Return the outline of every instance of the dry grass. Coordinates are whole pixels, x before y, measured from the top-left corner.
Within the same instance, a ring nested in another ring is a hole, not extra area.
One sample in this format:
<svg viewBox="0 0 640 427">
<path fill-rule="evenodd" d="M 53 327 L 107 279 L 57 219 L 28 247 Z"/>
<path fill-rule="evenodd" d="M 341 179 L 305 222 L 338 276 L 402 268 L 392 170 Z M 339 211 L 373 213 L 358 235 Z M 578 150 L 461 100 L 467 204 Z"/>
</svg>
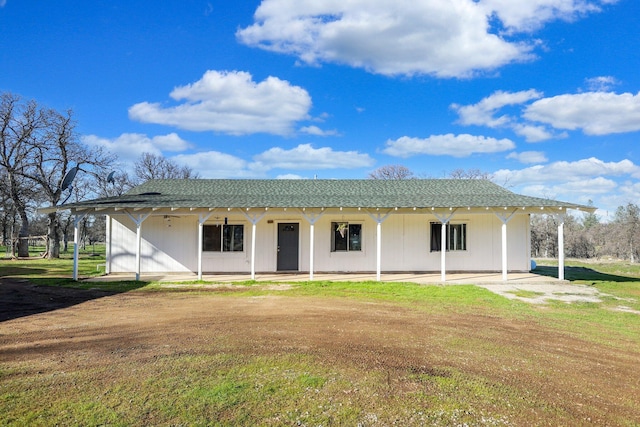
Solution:
<svg viewBox="0 0 640 427">
<path fill-rule="evenodd" d="M 408 284 L 350 283 L 312 283 L 276 291 L 260 285 L 231 289 L 147 292 L 143 289 L 92 300 L 73 306 L 0 323 L 0 410 L 5 425 L 477 425 L 637 425 L 640 421 L 640 377 L 636 365 L 640 354 L 640 315 L 613 311 L 608 304 L 552 304 L 542 307 L 509 300 L 473 286 L 421 286 Z M 638 294 L 638 283 L 600 284 L 618 298 Z"/>
</svg>

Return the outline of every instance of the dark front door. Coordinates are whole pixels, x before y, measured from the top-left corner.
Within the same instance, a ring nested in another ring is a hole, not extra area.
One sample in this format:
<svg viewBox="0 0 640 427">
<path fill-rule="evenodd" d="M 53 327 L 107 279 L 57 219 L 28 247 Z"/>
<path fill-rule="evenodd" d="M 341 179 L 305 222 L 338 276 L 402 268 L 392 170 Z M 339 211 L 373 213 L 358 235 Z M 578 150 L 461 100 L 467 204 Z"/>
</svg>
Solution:
<svg viewBox="0 0 640 427">
<path fill-rule="evenodd" d="M 299 240 L 299 223 L 280 223 L 278 226 L 278 238 L 277 271 L 297 271 L 299 267 L 298 264 Z"/>
</svg>

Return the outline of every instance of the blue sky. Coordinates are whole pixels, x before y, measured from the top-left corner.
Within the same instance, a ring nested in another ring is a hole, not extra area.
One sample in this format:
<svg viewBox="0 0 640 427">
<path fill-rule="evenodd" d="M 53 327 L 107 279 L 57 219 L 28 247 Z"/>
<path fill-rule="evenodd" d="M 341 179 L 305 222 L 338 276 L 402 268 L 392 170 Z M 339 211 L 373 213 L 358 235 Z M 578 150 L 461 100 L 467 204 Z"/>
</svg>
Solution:
<svg viewBox="0 0 640 427">
<path fill-rule="evenodd" d="M 83 141 L 90 146 L 103 146 L 119 156 L 119 170 L 128 170 L 142 152 L 152 152 L 188 165 L 207 178 L 365 178 L 374 169 L 391 163 L 406 166 L 420 177 L 439 179 L 455 169 L 479 169 L 493 174 L 495 182 L 519 193 L 582 203 L 593 201 L 605 221 L 619 205 L 640 202 L 640 35 L 640 2 L 633 0 L 318 0 L 67 1 L 0 0 L 0 91 L 9 91 L 58 110 L 73 109 Z"/>
</svg>

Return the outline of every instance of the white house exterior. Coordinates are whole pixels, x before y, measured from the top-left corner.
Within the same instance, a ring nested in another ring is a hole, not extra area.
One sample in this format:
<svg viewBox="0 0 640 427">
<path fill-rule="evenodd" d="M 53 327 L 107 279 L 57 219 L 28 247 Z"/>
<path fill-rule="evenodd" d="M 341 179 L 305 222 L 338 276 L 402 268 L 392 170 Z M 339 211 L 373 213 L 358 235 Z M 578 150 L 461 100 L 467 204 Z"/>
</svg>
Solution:
<svg viewBox="0 0 640 427">
<path fill-rule="evenodd" d="M 94 200 L 62 206 L 55 209 L 71 209 L 78 219 L 87 214 L 107 214 L 107 273 L 135 272 L 137 277 L 142 273 L 163 273 L 192 272 L 202 277 L 203 273 L 249 273 L 254 277 L 257 272 L 306 272 L 313 278 L 314 272 L 376 272 L 379 280 L 381 272 L 440 272 L 444 282 L 447 272 L 502 272 L 505 281 L 509 272 L 523 272 L 530 270 L 530 213 L 545 213 L 559 217 L 561 241 L 563 218 L 568 209 L 592 210 L 592 207 L 518 195 L 486 180 L 152 180 L 119 197 Z M 561 254 L 559 278 L 563 279 L 563 258 Z"/>
<path fill-rule="evenodd" d="M 314 225 L 314 271 L 319 272 L 376 272 L 377 222 L 364 211 L 344 210 L 340 212 L 332 212 L 326 212 Z M 142 272 L 198 272 L 198 216 L 175 213 L 151 216 L 143 222 L 140 267 Z M 310 272 L 310 246 L 311 225 L 301 213 L 289 209 L 285 212 L 272 212 L 256 224 L 256 248 L 255 269 L 259 272 L 296 271 Z M 382 222 L 381 249 L 381 270 L 388 272 L 411 272 L 440 271 L 441 251 L 432 251 L 430 247 L 431 223 L 441 224 L 434 215 L 395 212 Z M 501 271 L 501 220 L 492 213 L 467 215 L 462 212 L 451 219 L 451 224 L 466 224 L 466 248 L 447 251 L 447 269 L 451 271 Z M 231 211 L 214 214 L 204 222 L 204 226 L 221 225 L 227 220 L 227 226 L 243 226 L 242 251 L 202 251 L 202 270 L 206 273 L 245 273 L 251 270 L 252 238 L 252 223 L 240 213 Z M 126 214 L 111 215 L 110 252 L 110 272 L 132 272 L 136 270 L 136 225 Z M 509 222 L 508 244 L 509 250 L 508 271 L 528 271 L 530 267 L 529 215 L 518 215 Z M 332 222 L 361 225 L 361 248 L 357 250 L 332 250 Z M 293 232 L 294 240 L 284 242 L 294 247 L 290 249 L 278 244 L 279 236 Z M 289 264 L 282 267 L 282 259 L 278 268 L 278 257 L 287 256 Z"/>
</svg>

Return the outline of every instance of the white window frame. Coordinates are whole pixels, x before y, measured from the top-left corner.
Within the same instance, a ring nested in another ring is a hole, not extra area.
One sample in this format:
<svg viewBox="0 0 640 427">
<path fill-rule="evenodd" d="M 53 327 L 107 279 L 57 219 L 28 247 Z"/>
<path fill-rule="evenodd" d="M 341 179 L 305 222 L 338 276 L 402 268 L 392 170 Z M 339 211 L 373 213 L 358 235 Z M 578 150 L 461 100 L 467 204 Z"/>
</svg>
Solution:
<svg viewBox="0 0 640 427">
<path fill-rule="evenodd" d="M 206 235 L 206 231 L 203 232 L 203 242 L 202 247 L 203 253 L 218 254 L 237 254 L 244 253 L 246 249 L 245 238 L 245 228 L 246 228 L 244 223 L 230 223 L 226 224 L 204 224 L 204 228 L 211 227 L 220 227 L 220 237 L 219 246 L 220 250 L 206 249 L 204 241 Z M 236 227 L 241 225 L 242 229 L 242 250 L 225 250 L 224 237 L 225 239 L 225 227 Z"/>
<path fill-rule="evenodd" d="M 331 233 L 330 242 L 330 253 L 364 253 L 363 235 L 364 237 L 364 223 L 361 221 L 331 221 L 330 226 Z M 334 224 L 347 224 L 346 239 L 347 246 L 346 250 L 336 250 L 336 246 L 335 235 L 336 232 Z M 360 240 L 359 249 L 351 249 L 350 247 L 351 241 L 350 237 L 349 228 L 352 225 L 358 225 L 360 228 L 360 234 L 359 236 Z"/>
<path fill-rule="evenodd" d="M 447 240 L 447 245 L 446 252 L 464 252 L 468 250 L 468 222 L 451 222 L 446 224 Z M 440 249 L 434 249 L 433 244 L 433 235 L 434 228 L 441 231 L 442 223 L 438 222 L 430 222 L 429 235 L 430 241 L 429 246 L 431 252 L 440 252 L 442 247 L 442 238 L 441 234 L 439 243 Z M 457 247 L 459 238 L 450 238 L 452 227 L 454 236 L 458 232 L 462 232 L 462 248 Z"/>
</svg>

